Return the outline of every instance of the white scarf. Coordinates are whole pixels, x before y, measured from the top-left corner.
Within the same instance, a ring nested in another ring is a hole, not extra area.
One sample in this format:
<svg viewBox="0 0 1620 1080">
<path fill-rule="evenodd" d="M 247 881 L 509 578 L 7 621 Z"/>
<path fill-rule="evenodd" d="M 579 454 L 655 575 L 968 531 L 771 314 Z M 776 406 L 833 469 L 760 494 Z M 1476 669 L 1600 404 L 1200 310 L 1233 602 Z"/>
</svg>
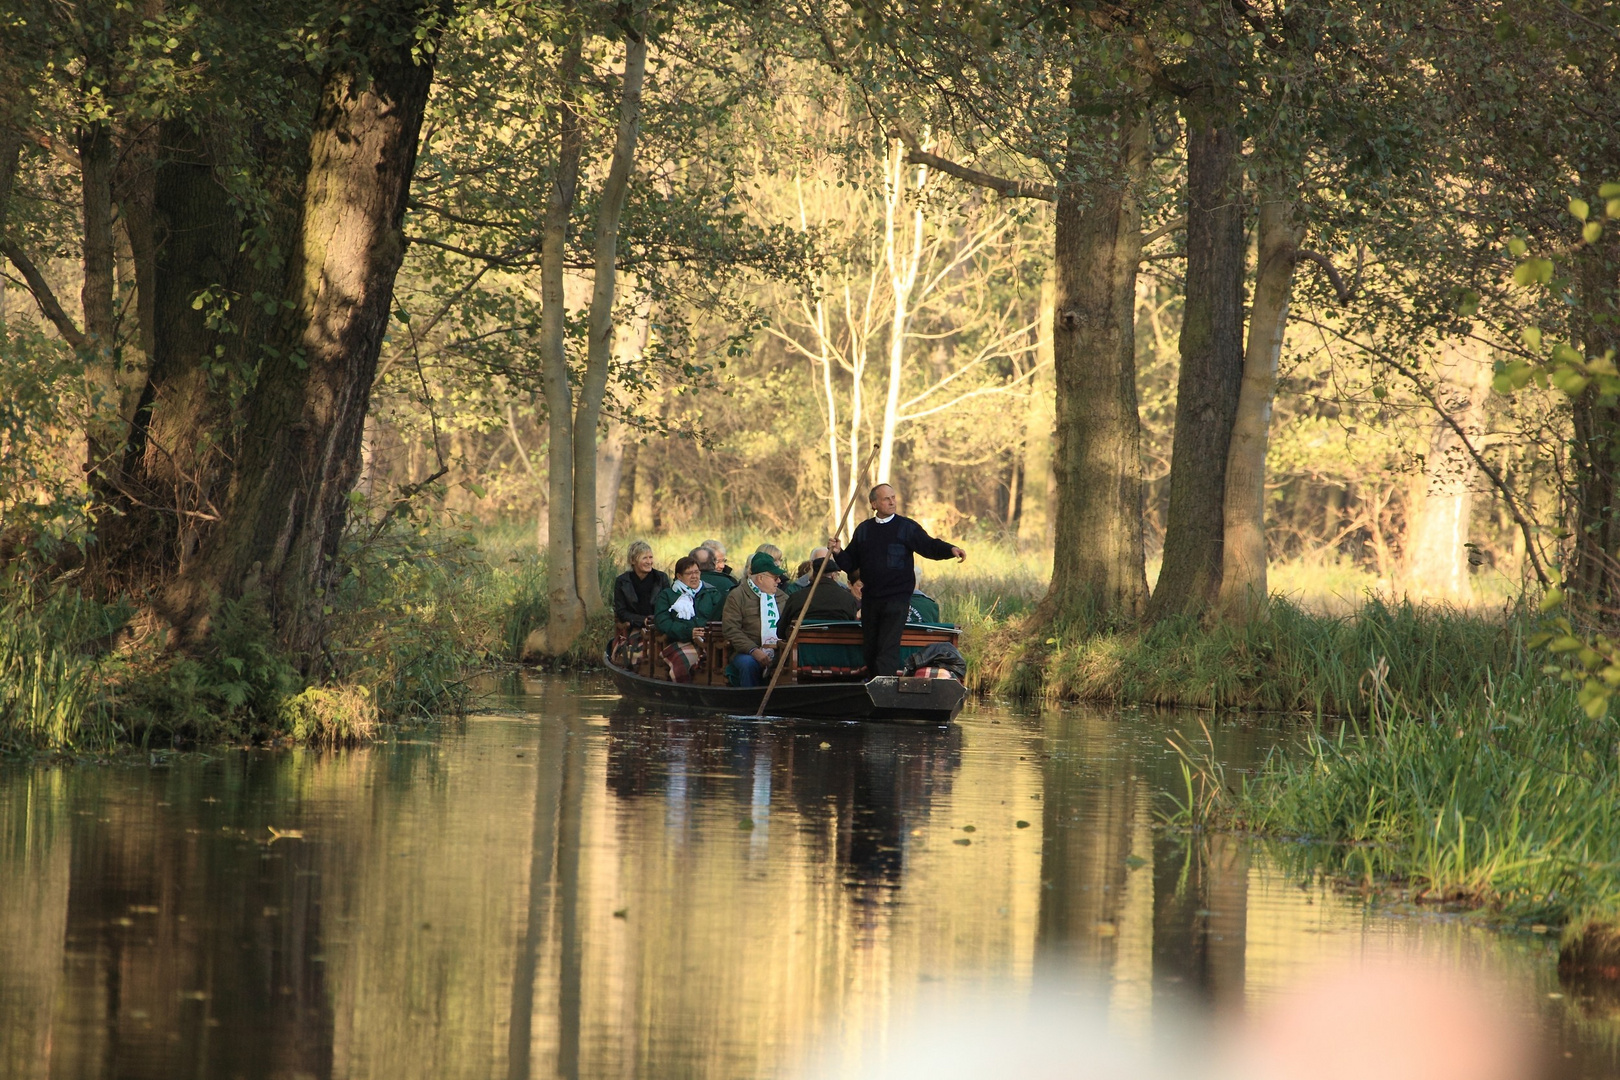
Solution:
<svg viewBox="0 0 1620 1080">
<path fill-rule="evenodd" d="M 684 582 L 677 580 L 673 583 L 678 595 L 669 610 L 682 620 L 692 620 L 695 616 L 694 597 L 705 586 L 701 581 L 696 589 L 687 586 Z"/>
<path fill-rule="evenodd" d="M 748 586 L 759 598 L 759 606 L 761 625 L 761 645 L 777 640 L 776 630 L 779 622 L 779 613 L 776 599 L 773 593 L 766 592 L 760 589 L 751 576 L 748 580 Z"/>
</svg>

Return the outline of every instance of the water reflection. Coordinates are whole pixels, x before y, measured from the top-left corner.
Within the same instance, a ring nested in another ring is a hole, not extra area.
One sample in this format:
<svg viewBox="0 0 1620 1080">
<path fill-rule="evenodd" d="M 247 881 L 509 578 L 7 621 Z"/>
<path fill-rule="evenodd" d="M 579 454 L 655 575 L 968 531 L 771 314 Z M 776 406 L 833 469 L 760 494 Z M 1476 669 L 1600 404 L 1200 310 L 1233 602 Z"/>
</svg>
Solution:
<svg viewBox="0 0 1620 1080">
<path fill-rule="evenodd" d="M 881 1056 L 890 1030 L 928 1004 L 970 1001 L 986 982 L 1026 988 L 1041 972 L 1088 979 L 1116 1030 L 1147 1031 L 1173 1004 L 1233 1013 L 1267 998 L 1319 958 L 1418 942 L 1506 962 L 1530 1007 L 1557 990 L 1545 941 L 1505 941 L 1450 922 L 1382 916 L 1278 873 L 1261 851 L 1231 835 L 1183 835 L 1156 828 L 1155 811 L 1182 777 L 1163 740 L 1188 719 L 1074 710 L 1034 718 L 983 710 L 946 731 L 888 726 L 760 726 L 740 721 L 670 719 L 623 707 L 596 686 L 546 678 L 508 686 L 507 710 L 444 731 L 339 754 L 232 752 L 174 758 L 163 764 L 0 772 L 0 1076 L 434 1077 L 763 1076 L 791 1074 L 812 1057 L 836 1074 Z M 1580 1054 L 1569 1068 L 1608 1072 L 1610 1021 L 1557 1006 L 1547 1016 L 1556 1037 Z M 1278 724 L 1219 724 L 1215 752 L 1233 770 L 1252 766 L 1281 737 Z"/>
</svg>

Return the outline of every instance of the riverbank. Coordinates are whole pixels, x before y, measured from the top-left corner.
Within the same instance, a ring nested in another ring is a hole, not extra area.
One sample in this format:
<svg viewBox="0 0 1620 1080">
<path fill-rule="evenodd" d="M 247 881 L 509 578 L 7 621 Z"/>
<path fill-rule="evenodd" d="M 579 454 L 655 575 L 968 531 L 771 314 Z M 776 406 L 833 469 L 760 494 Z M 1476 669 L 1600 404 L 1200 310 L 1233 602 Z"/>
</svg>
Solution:
<svg viewBox="0 0 1620 1080">
<path fill-rule="evenodd" d="M 1370 723 L 1310 732 L 1300 755 L 1275 755 L 1252 777 L 1223 776 L 1191 747 L 1188 755 L 1198 784 L 1209 785 L 1211 824 L 1317 842 L 1294 850 L 1302 871 L 1319 870 L 1345 883 L 1408 894 L 1420 902 L 1443 902 L 1532 926 L 1564 928 L 1566 961 L 1574 963 L 1594 949 L 1612 956 L 1614 929 L 1620 922 L 1620 724 L 1611 714 L 1591 719 L 1564 683 L 1523 666 L 1508 671 L 1480 697 L 1445 708 L 1414 709 L 1401 705 Z"/>
<path fill-rule="evenodd" d="M 49 583 L 16 569 L 0 587 L 0 750 L 98 752 L 120 744 L 167 745 L 293 738 L 317 743 L 351 741 L 396 718 L 452 714 L 467 706 L 467 677 L 485 667 L 519 661 L 527 635 L 547 620 L 545 565 L 527 532 L 508 527 L 458 532 L 401 522 L 356 541 L 344 552 L 348 570 L 328 612 L 323 680 L 313 686 L 271 644 L 262 603 L 252 597 L 221 608 L 206 652 L 176 659 L 131 607 L 96 603 L 68 581 Z M 927 564 L 924 585 L 941 603 L 945 619 L 964 625 L 971 688 L 1020 700 L 1078 700 L 1357 715 L 1395 703 L 1460 701 L 1478 694 L 1491 673 L 1521 662 L 1514 622 L 1371 601 L 1347 615 L 1322 611 L 1343 599 L 1335 594 L 1277 602 L 1271 620 L 1240 630 L 1171 622 L 1146 631 L 1088 634 L 1058 630 L 1032 641 L 1021 628 L 1044 590 L 1044 559 L 990 538 L 977 538 L 968 563 Z M 546 664 L 554 670 L 595 666 L 611 632 L 611 616 L 596 614 L 569 653 Z M 652 538 L 661 564 L 667 564 L 706 537 L 697 531 Z M 601 564 L 604 592 L 618 571 L 619 550 L 608 549 Z M 810 549 L 815 537 L 777 537 L 788 550 Z M 1343 587 L 1350 578 L 1340 572 L 1315 575 Z M 1306 578 L 1284 569 L 1282 580 Z"/>
</svg>

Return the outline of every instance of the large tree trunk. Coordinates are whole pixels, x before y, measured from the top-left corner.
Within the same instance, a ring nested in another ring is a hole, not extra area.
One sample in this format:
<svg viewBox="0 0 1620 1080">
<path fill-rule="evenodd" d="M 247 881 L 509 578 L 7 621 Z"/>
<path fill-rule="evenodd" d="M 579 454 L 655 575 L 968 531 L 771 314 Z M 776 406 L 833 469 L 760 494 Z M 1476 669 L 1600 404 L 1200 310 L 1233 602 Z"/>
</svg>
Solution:
<svg viewBox="0 0 1620 1080">
<path fill-rule="evenodd" d="M 1224 545 L 1219 607 L 1225 617 L 1241 623 L 1264 613 L 1268 598 L 1264 503 L 1269 427 L 1276 384 L 1277 367 L 1287 319 L 1300 234 L 1294 222 L 1292 200 L 1263 193 L 1259 211 L 1258 240 L 1259 255 L 1238 404 L 1228 452 L 1223 513 Z"/>
<path fill-rule="evenodd" d="M 280 636 L 308 668 L 316 666 L 323 600 L 339 569 L 335 561 L 360 460 L 360 445 L 376 363 L 389 316 L 394 279 L 404 254 L 402 220 L 436 53 L 426 49 L 415 59 L 416 26 L 443 14 L 427 4 L 403 3 L 379 12 L 370 37 L 354 43 L 355 55 L 327 70 L 312 133 L 297 239 L 287 265 L 286 308 L 247 402 L 245 426 L 223 519 L 211 534 L 201 556 L 167 593 L 167 606 L 186 638 L 205 632 L 212 596 L 235 596 L 260 587 Z"/>
<path fill-rule="evenodd" d="M 149 357 L 145 382 L 131 416 L 118 477 L 120 512 L 98 529 L 98 562 L 104 581 L 130 588 L 188 569 L 208 525 L 219 517 L 237 448 L 229 440 L 232 387 L 218 376 L 217 370 L 250 371 L 257 362 L 259 345 L 277 331 L 264 305 L 238 300 L 226 311 L 227 297 L 276 296 L 285 290 L 285 270 L 245 249 L 239 209 L 215 172 L 214 156 L 184 120 L 162 124 L 149 180 L 122 191 L 120 205 L 135 254 L 143 346 Z M 272 204 L 262 222 L 276 243 L 291 246 L 297 225 L 297 203 Z M 278 147 L 266 153 L 294 153 L 301 162 L 307 149 Z"/>
<path fill-rule="evenodd" d="M 1405 543 L 1409 594 L 1415 597 L 1464 604 L 1471 599 L 1467 548 L 1473 492 L 1479 481 L 1478 466 L 1454 428 L 1441 417 L 1433 419 L 1423 473 L 1415 479 L 1409 501 L 1407 534 Z M 1439 403 L 1473 441 L 1484 426 L 1484 408 L 1490 388 L 1492 365 L 1472 348 L 1448 342 L 1435 367 L 1438 383 L 1434 394 Z"/>
<path fill-rule="evenodd" d="M 1135 284 L 1141 249 L 1139 188 L 1148 163 L 1148 128 L 1140 119 L 1128 119 L 1119 133 L 1117 172 L 1083 189 L 1065 187 L 1058 192 L 1055 234 L 1057 289 L 1053 334 L 1056 401 L 1056 450 L 1053 463 L 1057 492 L 1052 581 L 1037 615 L 1046 622 L 1074 617 L 1133 618 L 1140 614 L 1147 595 L 1143 556 L 1140 429 L 1136 397 L 1134 347 Z"/>
<path fill-rule="evenodd" d="M 596 461 L 597 431 L 615 349 L 614 307 L 616 302 L 617 239 L 634 159 L 641 112 L 641 90 L 646 67 L 647 43 L 645 35 L 630 32 L 621 92 L 620 117 L 613 155 L 598 205 L 593 274 L 593 291 L 588 320 L 587 362 L 573 427 L 574 499 L 572 529 L 576 594 L 583 611 L 590 614 L 602 606 L 599 566 Z M 560 627 L 555 633 L 548 625 L 547 646 L 552 655 L 573 644 L 573 636 L 564 640 Z"/>
<path fill-rule="evenodd" d="M 1189 116 L 1188 153 L 1187 271 L 1163 565 L 1147 610 L 1150 620 L 1181 613 L 1201 613 L 1217 599 L 1222 575 L 1223 515 L 1227 460 L 1244 367 L 1243 302 L 1245 267 L 1244 212 L 1239 154 L 1241 141 L 1219 113 L 1196 111 Z"/>
<path fill-rule="evenodd" d="M 1043 280 L 1040 298 L 1036 355 L 1038 369 L 1031 382 L 1026 415 L 1022 456 L 1023 488 L 1018 527 L 1019 545 L 1039 548 L 1051 542 L 1051 506 L 1053 499 L 1052 442 L 1055 414 L 1054 393 L 1053 336 L 1056 287 L 1054 270 L 1049 269 Z"/>
</svg>

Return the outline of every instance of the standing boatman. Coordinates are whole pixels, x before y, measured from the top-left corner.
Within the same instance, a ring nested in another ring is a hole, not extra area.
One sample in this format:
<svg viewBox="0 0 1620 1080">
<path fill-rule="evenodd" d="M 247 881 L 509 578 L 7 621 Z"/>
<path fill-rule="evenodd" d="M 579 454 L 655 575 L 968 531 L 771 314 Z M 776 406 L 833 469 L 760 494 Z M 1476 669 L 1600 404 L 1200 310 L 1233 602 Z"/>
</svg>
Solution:
<svg viewBox="0 0 1620 1080">
<path fill-rule="evenodd" d="M 830 539 L 829 548 L 838 566 L 846 572 L 859 571 L 864 587 L 861 606 L 864 657 L 869 677 L 896 674 L 900 666 L 900 644 L 916 582 L 914 554 L 938 561 L 954 557 L 965 562 L 966 552 L 960 547 L 930 536 L 918 522 L 897 513 L 898 495 L 892 486 L 883 482 L 870 490 L 869 501 L 875 516 L 859 523 L 846 551 L 836 536 Z"/>
</svg>

